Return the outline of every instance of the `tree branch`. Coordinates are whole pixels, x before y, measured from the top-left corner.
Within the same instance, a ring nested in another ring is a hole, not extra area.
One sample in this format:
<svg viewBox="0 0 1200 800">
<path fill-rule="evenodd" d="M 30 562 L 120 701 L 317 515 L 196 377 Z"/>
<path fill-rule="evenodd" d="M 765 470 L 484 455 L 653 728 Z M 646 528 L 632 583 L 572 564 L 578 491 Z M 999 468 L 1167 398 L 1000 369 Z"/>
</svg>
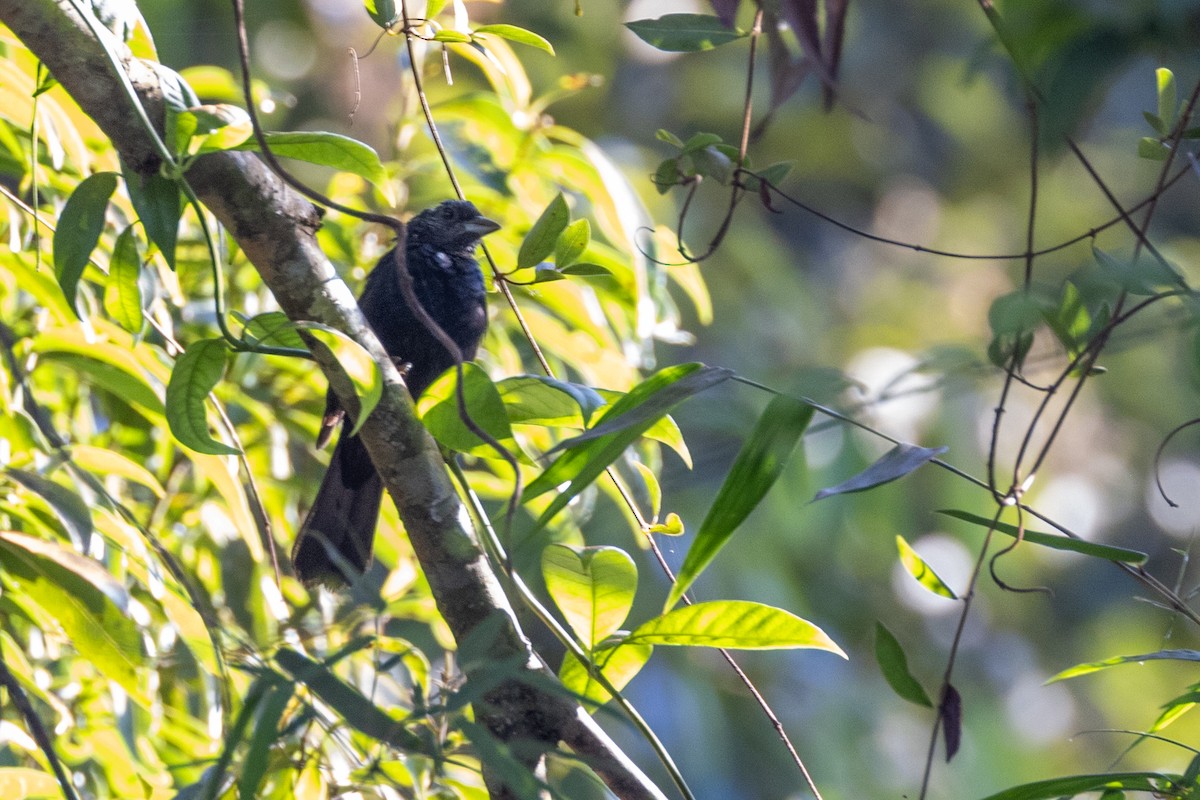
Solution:
<svg viewBox="0 0 1200 800">
<path fill-rule="evenodd" d="M 232 234 L 291 319 L 323 322 L 349 334 L 370 352 L 384 373 L 384 396 L 361 430 L 362 439 L 395 502 L 441 613 L 460 643 L 485 619 L 497 618 L 503 621 L 487 653 L 492 660 L 524 663 L 523 672 L 489 691 L 477 710 L 480 720 L 500 739 L 551 749 L 562 740 L 622 798 L 663 798 L 662 793 L 616 746 L 581 707 L 565 695 L 544 688 L 548 674 L 519 627 L 510 604 L 476 540 L 469 519 L 449 479 L 437 447 L 416 416 L 401 377 L 368 326 L 351 293 L 314 239 L 321 220 L 318 210 L 285 185 L 252 154 L 229 152 L 202 156 L 185 176 L 202 201 Z M 68 0 L 0 0 L 0 19 L 42 61 L 82 108 L 109 136 L 125 163 L 140 172 L 154 172 L 159 161 L 148 133 L 142 129 L 99 42 Z M 162 99 L 155 72 L 119 44 L 111 42 L 152 120 L 162 120 Z M 352 387 L 330 352 L 314 347 L 314 357 L 338 395 L 350 407 L 355 407 Z"/>
</svg>

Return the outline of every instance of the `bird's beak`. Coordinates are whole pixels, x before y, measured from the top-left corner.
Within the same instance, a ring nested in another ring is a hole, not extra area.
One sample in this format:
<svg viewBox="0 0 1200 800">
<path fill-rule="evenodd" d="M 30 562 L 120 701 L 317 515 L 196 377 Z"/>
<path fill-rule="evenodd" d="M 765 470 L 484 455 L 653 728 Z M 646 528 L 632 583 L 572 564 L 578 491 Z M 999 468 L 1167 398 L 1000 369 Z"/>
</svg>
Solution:
<svg viewBox="0 0 1200 800">
<path fill-rule="evenodd" d="M 462 223 L 462 229 L 467 233 L 478 237 L 482 237 L 498 230 L 502 227 L 500 224 L 486 217 L 479 216 Z"/>
</svg>

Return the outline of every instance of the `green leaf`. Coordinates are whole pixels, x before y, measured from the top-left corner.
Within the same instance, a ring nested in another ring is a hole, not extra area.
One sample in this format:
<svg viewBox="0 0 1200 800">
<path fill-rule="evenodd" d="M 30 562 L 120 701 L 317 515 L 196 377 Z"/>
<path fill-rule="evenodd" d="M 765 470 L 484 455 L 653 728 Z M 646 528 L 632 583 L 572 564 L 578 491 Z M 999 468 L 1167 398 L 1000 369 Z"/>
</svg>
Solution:
<svg viewBox="0 0 1200 800">
<path fill-rule="evenodd" d="M 1047 684 L 1097 672 L 1110 667 L 1130 663 L 1140 663 L 1152 660 L 1166 660 L 1200 662 L 1200 651 L 1185 649 L 1174 649 L 1129 656 L 1119 656 L 1095 662 L 1082 663 L 1062 671 L 1049 679 Z"/>
<path fill-rule="evenodd" d="M 677 157 L 663 160 L 657 167 L 652 180 L 659 194 L 665 194 L 673 187 L 681 183 L 682 177 L 679 166 L 679 161 Z"/>
<path fill-rule="evenodd" d="M 581 427 L 589 421 L 593 413 L 607 404 L 607 400 L 589 386 L 560 380 L 539 375 L 523 375 L 502 379 L 496 386 L 505 405 L 510 422 L 514 424 L 524 423 L 554 426 L 572 426 Z"/>
<path fill-rule="evenodd" d="M 538 527 L 543 526 L 622 454 L 626 448 L 680 402 L 694 394 L 729 378 L 733 373 L 728 370 L 693 363 L 666 368 L 642 382 L 632 391 L 610 406 L 594 428 L 564 444 L 569 448 L 526 488 L 525 497 L 531 498 L 566 483 L 538 520 Z"/>
<path fill-rule="evenodd" d="M 547 589 L 569 624 L 589 652 L 594 650 L 600 642 L 617 631 L 631 609 L 637 585 L 637 570 L 631 556 L 616 547 L 596 547 L 576 548 L 561 544 L 551 544 L 543 550 L 541 566 Z"/>
<path fill-rule="evenodd" d="M 1042 321 L 1043 305 L 1033 293 L 1022 289 L 1002 296 L 993 301 L 988 313 L 988 318 L 993 334 L 997 336 L 1025 334 L 1035 330 Z"/>
<path fill-rule="evenodd" d="M 294 693 L 295 687 L 291 682 L 279 680 L 273 682 L 266 696 L 258 706 L 254 729 L 249 746 L 243 758 L 241 775 L 238 781 L 238 800 L 254 800 L 260 796 L 259 789 L 270 762 L 270 749 L 280 741 L 279 722 Z"/>
<path fill-rule="evenodd" d="M 84 547 L 90 540 L 93 529 L 91 514 L 88 506 L 76 492 L 39 474 L 23 470 L 10 468 L 4 473 L 11 479 L 43 499 L 51 509 L 73 542 L 79 547 Z"/>
<path fill-rule="evenodd" d="M 715 647 L 733 649 L 791 649 L 806 648 L 826 650 L 846 658 L 846 654 L 817 626 L 784 610 L 755 602 L 726 600 L 700 603 L 682 607 L 650 620 L 638 627 L 625 641 L 632 644 Z"/>
<path fill-rule="evenodd" d="M 1144 296 L 1153 295 L 1164 288 L 1186 288 L 1186 284 L 1182 278 L 1174 269 L 1154 258 L 1139 259 L 1136 263 L 1117 258 L 1093 246 L 1093 253 L 1103 273 L 1130 294 Z"/>
<path fill-rule="evenodd" d="M 109 264 L 109 272 L 104 295 L 104 306 L 107 314 L 124 329 L 136 335 L 145 327 L 142 296 L 139 282 L 141 262 L 137 239 L 132 225 L 125 228 L 117 238 Z"/>
<path fill-rule="evenodd" d="M 555 52 L 550 42 L 536 33 L 520 27 L 508 24 L 489 24 L 477 28 L 473 31 L 474 35 L 484 34 L 493 35 L 518 43 L 534 47 L 553 56 Z"/>
<path fill-rule="evenodd" d="M 746 36 L 745 32 L 727 27 L 715 16 L 698 14 L 674 13 L 655 19 L 640 20 L 626 23 L 626 27 L 645 42 L 660 50 L 672 52 L 692 52 L 708 50 Z"/>
<path fill-rule="evenodd" d="M 328 167 L 359 176 L 380 190 L 389 203 L 396 204 L 394 189 L 376 151 L 368 145 L 349 137 L 334 133 L 317 131 L 300 132 L 267 132 L 266 139 L 270 149 L 275 155 Z M 256 139 L 252 138 L 233 149 L 258 151 L 259 147 Z"/>
<path fill-rule="evenodd" d="M 457 30 L 443 28 L 436 31 L 431 38 L 435 41 L 454 43 L 468 43 L 472 41 L 471 35 Z"/>
<path fill-rule="evenodd" d="M 653 651 L 651 645 L 620 643 L 601 645 L 593 655 L 593 661 L 599 667 L 604 678 L 619 692 L 632 680 L 649 659 Z M 612 697 L 569 650 L 565 655 L 559 670 L 559 677 L 566 688 L 580 696 L 584 701 L 597 707 L 608 702 Z"/>
<path fill-rule="evenodd" d="M 297 327 L 282 311 L 264 312 L 244 321 L 241 339 L 249 345 L 274 345 L 304 350 L 308 347 L 298 332 Z"/>
<path fill-rule="evenodd" d="M 554 254 L 555 265 L 562 270 L 576 264 L 590 242 L 591 238 L 590 225 L 587 219 L 580 219 L 568 225 L 557 238 Z M 603 274 L 610 274 L 608 270 L 603 270 Z"/>
<path fill-rule="evenodd" d="M 247 141 L 253 136 L 253 125 L 246 110 L 239 106 L 226 103 L 193 106 L 183 113 L 192 115 L 197 121 L 188 152 L 200 153 L 211 152 L 233 149 Z"/>
<path fill-rule="evenodd" d="M 545 260 L 553 251 L 559 236 L 567 226 L 569 219 L 569 211 L 563 196 L 560 192 L 551 202 L 536 221 L 523 241 L 518 252 L 517 269 L 530 268 Z"/>
<path fill-rule="evenodd" d="M 208 431 L 206 403 L 209 395 L 223 377 L 228 349 L 223 339 L 205 339 L 193 343 L 177 358 L 168 383 L 165 401 L 167 421 L 174 436 L 182 445 L 197 452 L 214 455 L 237 455 L 240 451 L 214 439 Z"/>
<path fill-rule="evenodd" d="M 779 476 L 795 446 L 813 417 L 813 407 L 786 395 L 776 395 L 767 406 L 741 449 L 715 498 L 690 547 L 666 601 L 665 608 L 672 608 L 729 540 L 737 528 L 757 505 Z"/>
<path fill-rule="evenodd" d="M 109 199 L 116 189 L 117 175 L 111 172 L 100 172 L 89 176 L 79 183 L 68 199 L 58 220 L 53 236 L 53 257 L 56 277 L 69 305 L 74 309 L 78 284 L 103 231 Z"/>
<path fill-rule="evenodd" d="M 143 663 L 140 631 L 130 615 L 132 600 L 124 586 L 95 562 L 56 544 L 19 533 L 0 533 L 0 560 L 6 585 L 15 593 L 26 597 L 60 625 L 76 650 L 106 677 L 121 686 L 133 699 L 144 707 L 149 707 L 151 701 L 138 682 L 138 670 Z"/>
<path fill-rule="evenodd" d="M 587 263 L 574 263 L 560 269 L 562 274 L 570 276 L 591 277 L 612 277 L 612 271 L 605 267 L 597 264 Z"/>
<path fill-rule="evenodd" d="M 988 796 L 985 800 L 1055 800 L 1062 797 L 1072 797 L 1083 793 L 1115 789 L 1155 793 L 1168 784 L 1173 783 L 1176 777 L 1152 772 L 1123 773 L 1080 775 L 1057 778 L 1016 786 Z"/>
<path fill-rule="evenodd" d="M 684 145 L 683 141 L 678 138 L 675 134 L 665 129 L 658 129 L 655 135 L 657 139 L 676 147 L 682 149 Z"/>
<path fill-rule="evenodd" d="M 1140 158 L 1157 161 L 1165 161 L 1170 151 L 1160 140 L 1152 137 L 1143 137 L 1138 140 L 1137 153 Z"/>
<path fill-rule="evenodd" d="M 460 415 L 456 395 L 457 371 L 452 367 L 433 382 L 417 401 L 417 413 L 426 427 L 439 443 L 451 450 L 488 458 L 499 458 L 495 450 L 468 428 Z M 469 415 L 473 421 L 512 454 L 520 451 L 513 438 L 507 411 L 496 387 L 483 369 L 470 361 L 463 364 L 464 398 Z"/>
<path fill-rule="evenodd" d="M 682 148 L 682 154 L 692 154 L 714 145 L 719 145 L 723 143 L 723 139 L 718 134 L 703 132 L 699 132 L 689 138 Z"/>
<path fill-rule="evenodd" d="M 813 497 L 813 502 L 838 494 L 863 491 L 903 477 L 940 455 L 948 451 L 949 447 L 925 448 L 901 442 L 865 470 L 851 478 L 835 486 L 822 489 Z"/>
<path fill-rule="evenodd" d="M 365 7 L 372 20 L 380 27 L 386 29 L 397 20 L 400 15 L 395 0 L 365 0 Z"/>
<path fill-rule="evenodd" d="M 901 645 L 886 627 L 877 622 L 875 652 L 876 660 L 886 681 L 900 698 L 928 708 L 933 708 L 932 702 L 922 686 L 909 671 L 906 656 Z"/>
<path fill-rule="evenodd" d="M 360 406 L 351 434 L 356 434 L 382 397 L 383 386 L 382 373 L 370 354 L 359 344 L 341 331 L 320 323 L 308 321 L 296 325 L 329 349 L 353 384 Z"/>
<path fill-rule="evenodd" d="M 649 501 L 649 519 L 654 520 L 658 519 L 661 509 L 662 491 L 656 475 L 651 468 L 639 461 L 632 461 L 633 464 L 643 481 Z"/>
<path fill-rule="evenodd" d="M 1178 105 L 1178 94 L 1174 76 L 1170 69 L 1159 67 L 1156 71 L 1157 116 L 1166 130 L 1160 131 L 1165 137 L 1175 125 L 1176 113 Z"/>
<path fill-rule="evenodd" d="M 174 271 L 176 264 L 176 249 L 179 223 L 182 211 L 182 202 L 179 187 L 175 182 L 156 173 L 150 174 L 135 173 L 123 165 L 123 177 L 133 206 L 149 240 L 157 246 L 170 268 Z"/>
<path fill-rule="evenodd" d="M 355 688 L 342 681 L 327 667 L 285 646 L 276 653 L 275 660 L 299 682 L 304 684 L 323 702 L 332 708 L 346 724 L 358 731 L 377 740 L 415 754 L 433 755 L 433 748 L 421 738 L 406 728 L 403 720 L 394 718 L 373 703 Z"/>
<path fill-rule="evenodd" d="M 1101 544 L 1054 534 L 1042 533 L 1026 529 L 1023 534 L 1023 540 L 1054 549 L 1069 551 L 1113 561 L 1134 564 L 1143 564 L 1147 559 L 1147 554 L 1134 550 Z M 949 516 L 987 528 L 993 527 L 993 519 L 957 510 L 942 509 L 937 512 Z M 1017 526 L 997 522 L 994 526 L 996 531 L 1017 538 L 1019 530 Z"/>
<path fill-rule="evenodd" d="M 1169 130 L 1164 123 L 1162 118 L 1149 112 L 1143 111 L 1143 116 L 1147 123 L 1158 133 L 1160 137 L 1164 137 L 1169 134 Z M 1153 141 L 1161 146 L 1161 141 L 1158 139 L 1150 139 Z"/>
<path fill-rule="evenodd" d="M 902 536 L 897 535 L 896 540 L 901 562 L 906 570 L 917 582 L 936 595 L 951 599 L 957 599 L 957 595 L 952 590 L 920 556 Z"/>
</svg>

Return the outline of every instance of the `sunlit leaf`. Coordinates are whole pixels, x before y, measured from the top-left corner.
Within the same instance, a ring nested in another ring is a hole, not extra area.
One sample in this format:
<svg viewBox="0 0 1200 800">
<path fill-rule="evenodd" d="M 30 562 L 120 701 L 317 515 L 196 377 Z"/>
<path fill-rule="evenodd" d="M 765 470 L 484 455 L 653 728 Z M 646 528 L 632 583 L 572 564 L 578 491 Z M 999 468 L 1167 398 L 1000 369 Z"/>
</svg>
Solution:
<svg viewBox="0 0 1200 800">
<path fill-rule="evenodd" d="M 105 312 L 119 325 L 128 332 L 138 335 L 145 326 L 142 296 L 139 281 L 141 269 L 141 257 L 133 226 L 128 226 L 118 235 L 109 264 L 109 272 L 104 295 Z"/>
<path fill-rule="evenodd" d="M 193 342 L 177 359 L 166 390 L 165 404 L 167 419 L 172 433 L 181 444 L 200 453 L 215 455 L 236 455 L 240 451 L 213 438 L 208 429 L 207 410 L 208 396 L 223 377 L 228 351 L 226 343 L 221 339 L 206 339 Z"/>
<path fill-rule="evenodd" d="M 53 234 L 53 257 L 56 277 L 69 305 L 74 308 L 78 284 L 103 231 L 109 199 L 117 187 L 117 174 L 109 172 L 102 172 L 91 175 L 80 182 L 66 202 Z"/>
<path fill-rule="evenodd" d="M 21 469 L 7 469 L 3 474 L 42 498 L 49 506 L 72 540 L 78 546 L 82 546 L 89 541 L 93 528 L 90 511 L 87 505 L 76 492 L 41 475 Z"/>
<path fill-rule="evenodd" d="M 581 426 L 588 422 L 594 412 L 607 404 L 607 400 L 589 386 L 537 375 L 522 375 L 503 379 L 496 384 L 511 423 L 524 423 L 546 425 Z"/>
<path fill-rule="evenodd" d="M 1061 777 L 1016 786 L 988 796 L 982 800 L 1057 800 L 1064 797 L 1072 797 L 1085 793 L 1114 789 L 1158 794 L 1160 789 L 1174 782 L 1179 777 L 1153 772 L 1129 772 L 1121 773 L 1081 775 Z"/>
<path fill-rule="evenodd" d="M 906 656 L 898 640 L 880 623 L 876 623 L 876 637 L 875 652 L 876 660 L 886 681 L 899 697 L 913 703 L 931 708 L 933 704 L 927 693 L 909 670 Z"/>
<path fill-rule="evenodd" d="M 678 52 L 692 52 L 708 50 L 746 36 L 742 30 L 728 28 L 719 18 L 709 15 L 681 13 L 666 14 L 658 19 L 646 19 L 626 23 L 626 27 L 647 43 L 660 50 Z"/>
<path fill-rule="evenodd" d="M 119 451 L 110 449 L 85 445 L 74 445 L 71 449 L 71 460 L 78 466 L 102 477 L 115 476 L 139 484 L 151 490 L 155 496 L 161 498 L 165 496 L 165 490 L 155 476 L 141 464 L 135 462 Z"/>
<path fill-rule="evenodd" d="M 690 547 L 666 601 L 665 608 L 673 607 L 731 537 L 737 528 L 757 505 L 781 473 L 792 451 L 813 417 L 813 408 L 799 400 L 783 395 L 776 395 L 769 403 L 742 447 L 714 500 Z"/>
<path fill-rule="evenodd" d="M 551 544 L 542 551 L 542 571 L 547 589 L 569 624 L 589 651 L 617 630 L 625 620 L 632 605 L 637 585 L 637 569 L 631 557 L 622 550 L 612 547 L 576 548 L 561 544 Z"/>
<path fill-rule="evenodd" d="M 0 767 L 0 796 L 22 800 L 38 800 L 42 798 L 61 798 L 63 790 L 54 776 L 47 772 L 32 768 L 10 767 Z"/>
<path fill-rule="evenodd" d="M 1174 126 L 1178 104 L 1178 93 L 1173 72 L 1169 68 L 1161 67 L 1155 70 L 1156 83 L 1157 115 L 1165 130 L 1159 132 L 1166 136 Z"/>
<path fill-rule="evenodd" d="M 896 541 L 901 562 L 907 572 L 921 585 L 934 594 L 951 599 L 957 599 L 957 595 L 953 591 L 920 556 L 902 536 L 896 535 Z"/>
<path fill-rule="evenodd" d="M 902 478 L 942 454 L 948 451 L 949 447 L 925 448 L 901 442 L 865 470 L 838 485 L 820 490 L 813 499 L 814 502 L 834 495 L 862 491 Z"/>
<path fill-rule="evenodd" d="M 1094 662 L 1083 663 L 1062 671 L 1051 678 L 1046 683 L 1050 683 L 1093 673 L 1114 666 L 1131 663 L 1139 663 L 1152 660 L 1170 660 L 1196 662 L 1200 661 L 1200 651 L 1187 649 L 1175 649 L 1171 650 L 1163 650 L 1131 656 L 1120 656 Z"/>
<path fill-rule="evenodd" d="M 138 671 L 143 663 L 140 631 L 130 616 L 131 598 L 124 587 L 95 562 L 53 543 L 19 533 L 0 533 L 0 556 L 5 582 L 17 593 L 28 598 L 59 624 L 77 651 L 101 673 L 118 684 L 138 702 L 147 708 L 150 700 L 139 684 Z"/>
<path fill-rule="evenodd" d="M 288 347 L 300 350 L 306 349 L 306 345 L 298 332 L 298 326 L 289 319 L 283 312 L 274 311 L 259 314 L 245 321 L 241 338 L 251 344 Z"/>
<path fill-rule="evenodd" d="M 483 457 L 498 458 L 499 454 L 469 428 L 460 414 L 457 399 L 457 371 L 453 368 L 444 373 L 430 385 L 418 400 L 417 413 L 437 441 L 449 449 Z M 509 418 L 500 394 L 485 371 L 477 365 L 469 362 L 463 364 L 463 395 L 470 419 L 511 453 L 520 452 L 512 436 Z"/>
<path fill-rule="evenodd" d="M 825 650 L 847 658 L 843 650 L 817 626 L 782 609 L 749 601 L 724 600 L 699 603 L 679 608 L 643 623 L 626 638 L 626 642 L 636 644 L 715 647 L 733 649 L 787 649 L 808 648 Z"/>
<path fill-rule="evenodd" d="M 581 219 L 569 224 L 557 238 L 554 254 L 555 265 L 560 269 L 564 269 L 575 264 L 586 249 L 591 240 L 590 225 L 587 219 Z M 604 274 L 608 274 L 608 270 L 603 270 Z"/>
<path fill-rule="evenodd" d="M 367 144 L 341 134 L 319 131 L 299 132 L 266 132 L 267 145 L 275 155 L 328 167 L 359 176 L 381 191 L 389 203 L 396 203 L 395 194 L 387 173 L 376 151 Z M 259 147 L 256 138 L 251 138 L 233 149 L 258 151 Z"/>
<path fill-rule="evenodd" d="M 553 47 L 545 38 L 529 30 L 511 24 L 490 24 L 478 27 L 472 33 L 476 35 L 482 34 L 498 36 L 507 40 L 534 47 L 551 55 L 555 54 Z"/>
<path fill-rule="evenodd" d="M 624 450 L 673 407 L 692 395 L 727 379 L 732 375 L 731 371 L 693 363 L 670 367 L 656 373 L 609 407 L 593 429 L 567 443 L 567 449 L 539 476 L 526 488 L 525 497 L 532 498 L 566 482 L 539 518 L 538 526 L 546 523 L 622 454 Z"/>
<path fill-rule="evenodd" d="M 602 644 L 593 655 L 594 661 L 601 670 L 604 678 L 619 692 L 632 680 L 649 659 L 653 651 L 652 646 L 645 644 L 622 644 Z M 612 698 L 607 690 L 596 680 L 573 654 L 569 652 L 564 656 L 559 672 L 559 676 L 565 687 L 590 703 L 600 707 Z"/>
</svg>

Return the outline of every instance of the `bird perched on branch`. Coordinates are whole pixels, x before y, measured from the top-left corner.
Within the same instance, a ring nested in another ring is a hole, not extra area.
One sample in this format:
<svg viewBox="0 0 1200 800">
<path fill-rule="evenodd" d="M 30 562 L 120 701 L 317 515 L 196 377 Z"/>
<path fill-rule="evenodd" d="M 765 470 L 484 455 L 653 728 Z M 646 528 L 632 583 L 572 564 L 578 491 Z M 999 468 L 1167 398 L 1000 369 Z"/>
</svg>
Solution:
<svg viewBox="0 0 1200 800">
<path fill-rule="evenodd" d="M 340 422 L 343 430 L 313 504 L 299 532 L 291 554 L 296 573 L 304 583 L 344 584 L 357 573 L 364 571 L 372 556 L 375 531 L 384 485 L 359 437 L 350 435 L 351 422 L 330 390 L 318 445 L 322 447 Z M 404 253 L 415 296 L 428 315 L 456 344 L 464 360 L 473 359 L 487 322 L 484 280 L 474 253 L 482 237 L 501 227 L 481 215 L 470 201 L 446 201 L 415 216 L 408 224 Z M 456 363 L 455 357 L 415 315 L 402 290 L 398 270 L 406 267 L 396 259 L 397 247 L 383 256 L 369 275 L 358 304 L 386 351 L 404 368 L 405 382 L 415 401 L 438 376 Z"/>
</svg>

